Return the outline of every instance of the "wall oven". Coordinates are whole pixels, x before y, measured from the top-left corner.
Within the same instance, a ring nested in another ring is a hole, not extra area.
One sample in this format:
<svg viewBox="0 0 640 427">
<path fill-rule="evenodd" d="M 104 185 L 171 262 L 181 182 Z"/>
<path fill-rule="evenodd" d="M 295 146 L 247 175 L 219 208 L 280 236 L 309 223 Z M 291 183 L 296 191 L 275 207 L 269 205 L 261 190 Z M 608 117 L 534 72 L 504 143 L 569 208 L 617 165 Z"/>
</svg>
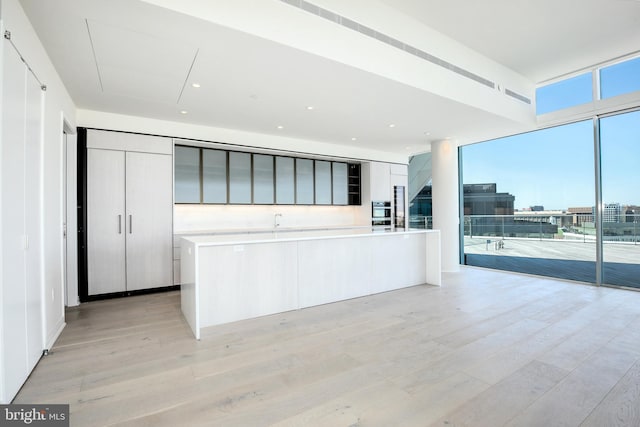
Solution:
<svg viewBox="0 0 640 427">
<path fill-rule="evenodd" d="M 372 201 L 372 226 L 378 227 L 382 226 L 391 227 L 391 201 Z"/>
</svg>

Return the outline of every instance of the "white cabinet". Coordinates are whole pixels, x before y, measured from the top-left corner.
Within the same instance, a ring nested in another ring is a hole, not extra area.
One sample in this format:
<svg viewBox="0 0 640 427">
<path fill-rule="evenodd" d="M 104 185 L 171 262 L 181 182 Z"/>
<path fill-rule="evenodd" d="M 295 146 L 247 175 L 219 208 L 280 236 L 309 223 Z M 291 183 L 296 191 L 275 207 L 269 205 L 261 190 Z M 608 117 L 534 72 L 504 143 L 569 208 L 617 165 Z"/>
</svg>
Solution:
<svg viewBox="0 0 640 427">
<path fill-rule="evenodd" d="M 173 284 L 172 229 L 172 209 L 173 203 L 172 186 L 172 156 L 168 154 L 104 149 L 105 143 L 98 148 L 92 148 L 91 140 L 92 134 L 88 132 L 87 143 L 87 263 L 88 296 L 169 286 Z M 97 140 L 107 139 L 103 131 Z"/>
<path fill-rule="evenodd" d="M 390 201 L 392 198 L 392 192 L 390 184 L 390 164 L 377 162 L 372 162 L 370 165 L 370 177 L 371 201 Z"/>
<path fill-rule="evenodd" d="M 125 218 L 125 152 L 97 149 L 87 149 L 87 204 L 88 208 L 87 225 L 87 236 L 88 288 L 91 295 L 126 291 L 126 272 L 125 259 L 126 253 L 124 224 Z"/>
<path fill-rule="evenodd" d="M 127 152 L 126 161 L 126 209 L 127 215 L 126 230 L 127 290 L 134 290 L 168 286 L 173 284 L 172 185 L 172 162 L 171 155 Z"/>
</svg>

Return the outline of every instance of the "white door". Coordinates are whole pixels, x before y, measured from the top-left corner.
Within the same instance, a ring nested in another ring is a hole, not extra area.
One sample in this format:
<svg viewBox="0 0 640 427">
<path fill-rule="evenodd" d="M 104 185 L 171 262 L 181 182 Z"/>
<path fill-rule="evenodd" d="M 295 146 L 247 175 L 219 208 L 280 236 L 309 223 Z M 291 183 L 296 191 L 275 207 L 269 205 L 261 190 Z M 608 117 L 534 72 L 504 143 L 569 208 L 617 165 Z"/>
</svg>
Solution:
<svg viewBox="0 0 640 427">
<path fill-rule="evenodd" d="M 15 395 L 41 356 L 43 347 L 42 296 L 42 231 L 42 204 L 41 200 L 42 174 L 40 163 L 42 155 L 41 132 L 42 92 L 38 82 L 13 49 L 7 49 L 3 64 L 3 100 L 5 107 L 2 113 L 1 173 L 2 221 L 2 268 L 0 308 L 1 321 L 0 358 L 0 403 L 9 402 Z"/>
<path fill-rule="evenodd" d="M 172 159 L 170 155 L 133 152 L 126 152 L 126 170 L 127 248 L 126 252 L 127 266 L 127 290 L 135 290 L 169 286 L 173 283 L 172 228 Z"/>
<path fill-rule="evenodd" d="M 0 284 L 2 288 L 2 337 L 0 349 L 2 353 L 0 360 L 3 364 L 0 374 L 0 379 L 3 383 L 0 387 L 2 403 L 9 403 L 29 375 L 27 349 L 27 324 L 25 278 L 25 248 L 26 244 L 25 215 L 25 148 L 24 144 L 25 114 L 25 85 L 27 69 L 15 52 L 10 48 L 5 50 L 3 65 L 3 82 L 2 141 L 0 145 L 2 164 L 0 169 L 2 186 L 0 194 L 2 198 L 2 280 Z"/>
<path fill-rule="evenodd" d="M 88 295 L 94 295 L 126 291 L 125 248 L 125 152 L 99 149 L 87 149 L 87 249 L 88 279 Z"/>
</svg>

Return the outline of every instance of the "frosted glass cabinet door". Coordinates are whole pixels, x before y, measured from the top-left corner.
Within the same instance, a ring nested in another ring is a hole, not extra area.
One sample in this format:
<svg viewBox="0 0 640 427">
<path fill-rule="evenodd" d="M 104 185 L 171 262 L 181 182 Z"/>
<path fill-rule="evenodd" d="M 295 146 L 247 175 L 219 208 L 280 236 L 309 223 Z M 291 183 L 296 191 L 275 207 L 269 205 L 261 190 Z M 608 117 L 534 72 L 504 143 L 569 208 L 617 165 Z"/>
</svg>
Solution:
<svg viewBox="0 0 640 427">
<path fill-rule="evenodd" d="M 303 159 L 296 159 L 296 204 L 305 204 L 310 205 L 314 204 L 314 173 L 313 160 Z"/>
<path fill-rule="evenodd" d="M 175 203 L 200 203 L 200 149 L 192 147 L 176 146 L 175 151 Z"/>
<path fill-rule="evenodd" d="M 170 155 L 132 152 L 126 152 L 126 230 L 127 290 L 135 290 L 169 286 L 173 283 L 172 201 L 172 159 Z"/>
<path fill-rule="evenodd" d="M 204 149 L 202 151 L 203 197 L 203 203 L 227 203 L 227 155 L 226 151 L 218 150 Z"/>
<path fill-rule="evenodd" d="M 274 204 L 274 160 L 273 156 L 267 155 L 253 154 L 253 204 Z"/>
<path fill-rule="evenodd" d="M 283 157 L 277 156 L 276 159 L 276 204 L 294 204 L 295 200 L 295 188 L 294 165 L 294 159 L 289 157 Z"/>
<path fill-rule="evenodd" d="M 330 205 L 332 202 L 332 190 L 331 167 L 331 162 L 325 161 L 321 161 L 315 160 L 315 204 L 322 205 Z"/>
<path fill-rule="evenodd" d="M 229 152 L 229 203 L 236 204 L 248 204 L 252 203 L 251 184 L 251 154 L 238 152 Z"/>
<path fill-rule="evenodd" d="M 333 205 L 348 205 L 348 178 L 347 163 L 332 162 L 333 173 L 332 176 L 333 183 L 332 187 L 333 195 Z"/>
<path fill-rule="evenodd" d="M 87 233 L 88 295 L 94 295 L 117 292 L 124 292 L 126 288 L 125 251 L 125 152 L 99 149 L 87 149 Z"/>
</svg>

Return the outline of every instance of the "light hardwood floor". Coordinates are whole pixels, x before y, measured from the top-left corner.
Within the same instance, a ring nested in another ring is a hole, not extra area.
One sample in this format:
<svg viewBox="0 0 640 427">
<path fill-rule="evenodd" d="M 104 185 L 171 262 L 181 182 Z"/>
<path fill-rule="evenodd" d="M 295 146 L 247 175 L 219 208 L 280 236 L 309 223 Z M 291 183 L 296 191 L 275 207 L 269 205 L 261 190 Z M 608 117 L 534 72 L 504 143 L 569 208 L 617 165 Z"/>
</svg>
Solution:
<svg viewBox="0 0 640 427">
<path fill-rule="evenodd" d="M 128 425 L 135 426 L 265 426 L 562 426 L 640 426 L 640 292 L 611 289 L 473 268 L 463 268 L 460 273 L 443 275 L 443 287 L 422 286 L 210 328 L 200 342 L 194 339 L 179 311 L 179 292 L 87 303 L 67 311 L 68 324 L 49 356 L 43 358 L 13 403 L 70 403 L 72 426 Z"/>
</svg>

